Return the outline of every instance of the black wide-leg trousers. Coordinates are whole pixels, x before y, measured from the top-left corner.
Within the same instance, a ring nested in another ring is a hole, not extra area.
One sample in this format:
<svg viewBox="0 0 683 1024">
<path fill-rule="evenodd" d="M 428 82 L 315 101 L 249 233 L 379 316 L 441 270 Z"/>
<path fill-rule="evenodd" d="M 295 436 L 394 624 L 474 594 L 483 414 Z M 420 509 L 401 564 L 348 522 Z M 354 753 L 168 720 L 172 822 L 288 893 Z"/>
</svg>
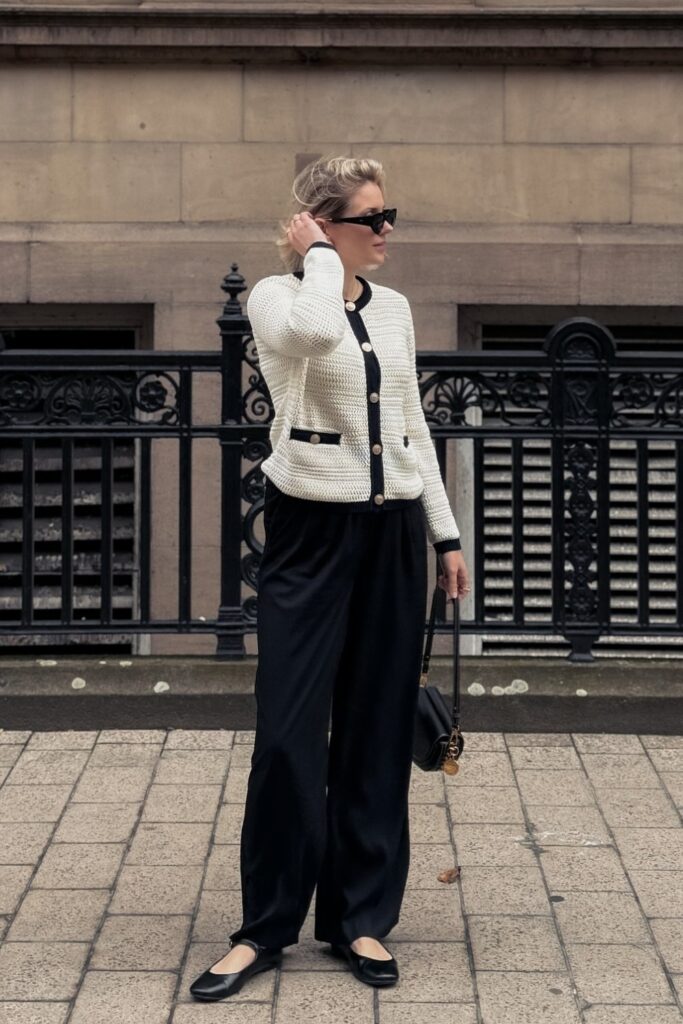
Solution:
<svg viewBox="0 0 683 1024">
<path fill-rule="evenodd" d="M 340 509 L 339 504 L 301 499 L 286 495 L 267 480 L 264 514 L 266 539 L 258 580 L 258 664 L 255 683 L 257 719 L 241 836 L 240 852 L 243 922 L 229 937 L 234 945 L 244 936 L 264 945 L 280 947 L 295 944 L 316 889 L 314 936 L 320 941 L 345 943 L 363 935 L 382 937 L 397 923 L 409 866 L 408 792 L 412 762 L 413 731 L 424 637 L 427 578 L 425 514 L 419 499 L 400 507 L 357 512 Z"/>
</svg>

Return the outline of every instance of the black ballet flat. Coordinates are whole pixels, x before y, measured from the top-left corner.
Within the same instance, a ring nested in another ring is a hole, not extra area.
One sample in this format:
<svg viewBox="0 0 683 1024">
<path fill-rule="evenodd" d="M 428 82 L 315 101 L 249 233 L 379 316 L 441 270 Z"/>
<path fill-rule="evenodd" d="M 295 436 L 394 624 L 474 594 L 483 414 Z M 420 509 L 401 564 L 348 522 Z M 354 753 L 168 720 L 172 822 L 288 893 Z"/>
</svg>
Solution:
<svg viewBox="0 0 683 1024">
<path fill-rule="evenodd" d="M 386 987 L 396 984 L 399 977 L 398 964 L 394 957 L 388 960 L 382 960 L 357 953 L 352 948 L 350 944 L 341 944 L 333 943 L 330 947 L 332 954 L 347 961 L 355 977 L 360 981 L 376 987 Z"/>
<path fill-rule="evenodd" d="M 189 991 L 199 1001 L 217 1001 L 237 993 L 243 986 L 248 978 L 261 971 L 267 970 L 281 965 L 282 959 L 282 949 L 264 946 L 244 937 L 234 944 L 242 943 L 248 945 L 256 951 L 256 958 L 239 971 L 224 974 L 211 972 L 210 968 L 204 971 L 191 985 Z"/>
</svg>

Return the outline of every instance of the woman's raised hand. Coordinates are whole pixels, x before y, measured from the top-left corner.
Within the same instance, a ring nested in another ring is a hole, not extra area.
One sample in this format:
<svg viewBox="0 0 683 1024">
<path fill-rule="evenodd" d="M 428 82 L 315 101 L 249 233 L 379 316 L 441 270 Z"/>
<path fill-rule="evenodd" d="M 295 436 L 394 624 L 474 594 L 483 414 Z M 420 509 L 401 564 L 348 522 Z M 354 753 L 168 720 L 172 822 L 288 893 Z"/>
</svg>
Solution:
<svg viewBox="0 0 683 1024">
<path fill-rule="evenodd" d="M 303 256 L 313 242 L 318 241 L 332 242 L 317 223 L 310 212 L 304 211 L 293 216 L 286 230 L 287 238 L 294 249 Z"/>
</svg>

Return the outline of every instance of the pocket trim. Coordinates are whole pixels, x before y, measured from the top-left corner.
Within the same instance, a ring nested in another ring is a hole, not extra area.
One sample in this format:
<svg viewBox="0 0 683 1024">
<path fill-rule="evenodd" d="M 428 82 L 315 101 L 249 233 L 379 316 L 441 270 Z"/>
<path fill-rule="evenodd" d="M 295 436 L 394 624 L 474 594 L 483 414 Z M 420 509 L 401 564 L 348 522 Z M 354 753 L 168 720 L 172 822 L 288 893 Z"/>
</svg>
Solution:
<svg viewBox="0 0 683 1024">
<path fill-rule="evenodd" d="M 322 431 L 291 426 L 289 435 L 291 439 L 305 441 L 312 444 L 321 443 L 334 444 L 339 445 L 341 440 L 341 433 L 328 431 Z"/>
</svg>

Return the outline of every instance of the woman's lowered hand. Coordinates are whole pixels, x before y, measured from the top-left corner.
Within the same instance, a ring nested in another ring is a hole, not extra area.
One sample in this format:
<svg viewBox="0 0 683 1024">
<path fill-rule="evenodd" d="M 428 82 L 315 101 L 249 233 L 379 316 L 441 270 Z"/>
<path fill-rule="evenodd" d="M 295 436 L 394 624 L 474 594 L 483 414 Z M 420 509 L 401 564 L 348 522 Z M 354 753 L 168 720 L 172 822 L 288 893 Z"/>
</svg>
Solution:
<svg viewBox="0 0 683 1024">
<path fill-rule="evenodd" d="M 453 599 L 459 599 L 467 594 L 471 589 L 467 567 L 461 550 L 452 550 L 440 553 L 439 558 L 444 572 L 437 577 L 437 584 L 447 592 L 448 596 Z"/>
</svg>

